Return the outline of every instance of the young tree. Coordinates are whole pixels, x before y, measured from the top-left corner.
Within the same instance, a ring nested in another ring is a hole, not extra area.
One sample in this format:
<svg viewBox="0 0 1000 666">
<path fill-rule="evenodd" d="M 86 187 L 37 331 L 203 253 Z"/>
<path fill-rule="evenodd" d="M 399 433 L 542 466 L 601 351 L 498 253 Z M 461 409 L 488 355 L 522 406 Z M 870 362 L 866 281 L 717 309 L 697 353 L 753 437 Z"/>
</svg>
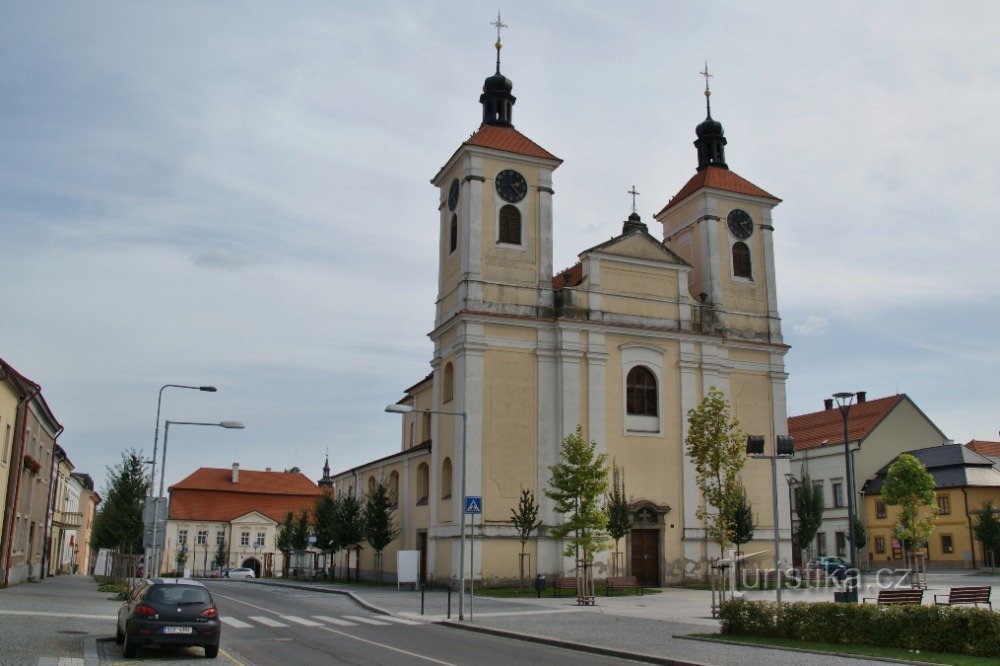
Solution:
<svg viewBox="0 0 1000 666">
<path fill-rule="evenodd" d="M 538 516 L 539 506 L 536 502 L 534 494 L 530 489 L 522 488 L 518 507 L 511 510 L 511 519 L 520 539 L 521 547 L 519 562 L 519 572 L 520 588 L 525 589 L 525 575 L 524 566 L 526 541 L 530 538 L 532 532 L 540 526 L 541 522 L 537 520 Z"/>
<path fill-rule="evenodd" d="M 811 556 L 813 541 L 822 522 L 825 505 L 822 489 L 813 485 L 807 468 L 804 467 L 796 489 L 797 504 L 796 513 L 798 520 L 795 537 L 800 548 Z"/>
<path fill-rule="evenodd" d="M 339 494 L 336 503 L 337 511 L 334 532 L 335 536 L 334 540 L 340 549 L 360 543 L 364 538 L 364 526 L 362 506 L 360 501 L 352 494 Z"/>
<path fill-rule="evenodd" d="M 930 537 L 933 527 L 933 520 L 937 513 L 937 507 L 935 501 L 935 481 L 922 462 L 912 455 L 903 453 L 890 465 L 882 489 L 882 497 L 887 504 L 901 507 L 895 526 L 896 538 L 902 543 L 905 550 L 910 553 L 925 544 Z M 925 508 L 929 509 L 922 513 Z"/>
<path fill-rule="evenodd" d="M 176 572 L 179 576 L 183 574 L 185 564 L 188 558 L 188 554 L 186 546 L 178 546 L 175 556 L 176 568 Z"/>
<path fill-rule="evenodd" d="M 308 549 L 310 532 L 309 521 L 309 513 L 307 509 L 302 509 L 294 522 L 291 539 L 292 550 L 297 554 L 297 564 L 296 569 L 300 569 L 302 565 L 302 554 Z"/>
<path fill-rule="evenodd" d="M 314 531 L 316 538 L 316 546 L 324 555 L 325 562 L 327 553 L 333 554 L 340 548 L 335 540 L 336 500 L 330 492 L 325 492 L 317 498 L 314 510 Z"/>
<path fill-rule="evenodd" d="M 1000 518 L 991 501 L 986 500 L 973 526 L 974 537 L 982 543 L 985 557 L 985 552 L 992 552 L 994 559 L 991 566 L 997 566 L 996 558 L 1000 553 Z"/>
<path fill-rule="evenodd" d="M 567 517 L 566 521 L 551 528 L 550 532 L 556 539 L 567 539 L 564 555 L 576 557 L 578 565 L 583 562 L 584 570 L 581 578 L 584 587 L 577 592 L 582 596 L 592 592 L 592 581 L 588 581 L 589 566 L 595 552 L 605 547 L 608 516 L 600 502 L 608 488 L 606 454 L 596 454 L 596 442 L 587 443 L 582 434 L 582 427 L 578 425 L 575 433 L 567 435 L 563 441 L 560 453 L 560 462 L 550 467 L 551 477 L 545 495 L 554 501 L 556 511 Z"/>
<path fill-rule="evenodd" d="M 131 448 L 122 453 L 121 462 L 113 468 L 108 466 L 108 475 L 103 493 L 104 497 L 93 523 L 91 541 L 92 547 L 115 549 L 124 554 L 142 553 L 143 525 L 143 511 L 149 489 L 149 479 L 145 474 L 143 459 L 139 451 Z"/>
<path fill-rule="evenodd" d="M 627 497 L 625 487 L 624 472 L 613 460 L 612 469 L 612 475 L 611 490 L 606 499 L 606 509 L 608 516 L 608 533 L 615 542 L 614 567 L 616 575 L 622 573 L 618 571 L 620 552 L 619 547 L 620 539 L 627 535 L 632 527 L 632 512 Z"/>
<path fill-rule="evenodd" d="M 365 539 L 375 552 L 377 581 L 381 581 L 383 568 L 382 561 L 382 552 L 399 534 L 399 528 L 395 518 L 395 500 L 387 482 L 384 478 L 380 478 L 367 495 L 364 508 L 364 531 Z"/>
<path fill-rule="evenodd" d="M 867 543 L 867 528 L 860 516 L 856 515 L 853 517 L 855 540 L 856 544 L 855 549 L 856 551 L 864 548 Z"/>
<path fill-rule="evenodd" d="M 739 482 L 738 491 L 733 497 L 734 504 L 730 509 L 733 521 L 733 530 L 731 534 L 731 542 L 736 545 L 737 559 L 740 553 L 740 546 L 752 540 L 754 536 L 755 522 L 751 504 L 744 486 Z M 741 564 L 738 560 L 735 564 L 738 578 Z"/>
<path fill-rule="evenodd" d="M 228 563 L 229 555 L 228 544 L 223 540 L 218 541 L 216 550 L 213 558 L 213 562 L 219 569 L 224 568 Z"/>
<path fill-rule="evenodd" d="M 736 505 L 739 488 L 739 473 L 746 463 L 745 436 L 740 429 L 737 420 L 731 416 L 729 404 L 723 393 L 716 387 L 712 386 L 698 407 L 688 412 L 687 454 L 695 465 L 696 482 L 701 492 L 702 501 L 697 510 L 698 518 L 705 521 L 709 537 L 718 544 L 723 555 L 731 542 L 734 525 L 733 509 Z"/>
<path fill-rule="evenodd" d="M 277 550 L 283 554 L 283 568 L 282 575 L 288 577 L 290 562 L 290 554 L 293 548 L 294 522 L 294 518 L 293 514 L 290 510 L 286 515 L 282 524 L 278 527 L 276 537 L 275 545 Z"/>
</svg>

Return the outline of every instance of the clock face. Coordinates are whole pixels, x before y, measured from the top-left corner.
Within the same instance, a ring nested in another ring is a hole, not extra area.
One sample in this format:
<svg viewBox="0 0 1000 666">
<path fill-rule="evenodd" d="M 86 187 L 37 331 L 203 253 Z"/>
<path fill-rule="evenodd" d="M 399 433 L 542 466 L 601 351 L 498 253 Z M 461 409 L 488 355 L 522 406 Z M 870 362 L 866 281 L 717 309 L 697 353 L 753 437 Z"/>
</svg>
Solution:
<svg viewBox="0 0 1000 666">
<path fill-rule="evenodd" d="M 459 179 L 454 179 L 451 184 L 448 197 L 448 207 L 449 211 L 454 212 L 456 208 L 459 198 L 460 188 Z"/>
<path fill-rule="evenodd" d="M 527 184 L 523 176 L 514 170 L 507 169 L 499 172 L 496 177 L 495 182 L 496 190 L 500 197 L 509 202 L 514 203 L 521 201 L 525 196 L 527 192 Z"/>
<path fill-rule="evenodd" d="M 744 240 L 750 237 L 753 232 L 753 221 L 750 215 L 745 211 L 741 209 L 733 209 L 729 214 L 727 218 L 728 227 L 733 236 L 740 240 Z"/>
</svg>

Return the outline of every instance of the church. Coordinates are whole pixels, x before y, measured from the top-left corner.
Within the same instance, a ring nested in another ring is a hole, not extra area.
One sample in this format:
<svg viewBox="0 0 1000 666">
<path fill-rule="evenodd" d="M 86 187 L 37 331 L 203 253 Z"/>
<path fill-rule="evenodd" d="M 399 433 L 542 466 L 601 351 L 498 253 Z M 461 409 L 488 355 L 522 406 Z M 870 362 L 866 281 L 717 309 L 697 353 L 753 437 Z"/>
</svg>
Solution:
<svg viewBox="0 0 1000 666">
<path fill-rule="evenodd" d="M 521 545 L 510 519 L 524 488 L 539 501 L 541 526 L 527 543 L 531 574 L 564 575 L 575 567 L 546 528 L 561 522 L 545 492 L 564 437 L 578 429 L 623 470 L 635 525 L 622 544 L 625 573 L 652 587 L 703 575 L 709 558 L 720 555 L 696 515 L 700 497 L 693 465 L 685 454 L 686 417 L 713 385 L 725 393 L 744 433 L 763 435 L 770 454 L 778 435 L 787 435 L 784 358 L 772 240 L 773 210 L 780 200 L 729 169 L 723 125 L 712 117 L 706 66 L 706 119 L 695 127 L 696 171 L 646 224 L 633 208 L 617 236 L 581 251 L 575 265 L 558 271 L 553 265 L 555 174 L 562 160 L 515 128 L 513 84 L 500 70 L 500 39 L 495 72 L 485 80 L 480 98 L 482 121 L 477 130 L 453 152 L 431 181 L 438 190 L 439 262 L 430 374 L 405 390 L 395 407 L 402 413 L 400 452 L 324 478 L 321 485 L 362 498 L 383 478 L 397 497 L 396 518 L 401 534 L 382 556 L 386 573 L 393 574 L 398 550 L 419 550 L 422 579 L 440 582 L 458 580 L 464 558 L 467 577 L 488 584 L 517 578 Z M 773 560 L 773 523 L 770 462 L 750 459 L 741 474 L 757 520 L 755 539 L 742 549 L 760 554 L 763 567 Z M 482 514 L 475 517 L 475 545 L 460 557 L 464 496 L 481 497 Z M 791 562 L 788 496 L 785 487 L 777 489 L 781 560 Z M 355 556 L 362 572 L 372 570 L 375 555 L 365 547 Z M 595 576 L 607 575 L 612 555 L 598 552 Z M 788 461 L 780 460 L 778 478 L 788 471 Z"/>
</svg>

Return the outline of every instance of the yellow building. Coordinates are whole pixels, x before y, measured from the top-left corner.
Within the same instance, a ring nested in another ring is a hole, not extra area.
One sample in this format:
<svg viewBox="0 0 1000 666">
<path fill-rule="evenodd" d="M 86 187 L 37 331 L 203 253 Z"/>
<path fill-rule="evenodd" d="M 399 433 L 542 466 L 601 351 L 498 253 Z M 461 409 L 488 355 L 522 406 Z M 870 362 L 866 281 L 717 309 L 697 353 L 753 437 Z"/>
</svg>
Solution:
<svg viewBox="0 0 1000 666">
<path fill-rule="evenodd" d="M 395 550 L 420 550 L 426 578 L 451 581 L 459 576 L 463 467 L 466 496 L 482 497 L 482 515 L 476 519 L 476 547 L 465 558 L 473 577 L 490 581 L 516 577 L 520 547 L 509 518 L 524 487 L 540 501 L 541 534 L 529 543 L 532 573 L 561 574 L 574 566 L 545 528 L 561 521 L 544 494 L 564 436 L 582 426 L 584 436 L 623 468 L 636 523 L 624 546 L 627 571 L 652 586 L 702 573 L 707 557 L 717 555 L 696 515 L 699 498 L 693 466 L 684 453 L 686 415 L 714 385 L 726 393 L 745 432 L 765 435 L 769 453 L 777 435 L 786 434 L 785 353 L 778 312 L 772 238 L 776 198 L 728 169 L 722 125 L 709 115 L 696 129 L 697 171 L 656 214 L 657 238 L 633 209 L 619 235 L 583 251 L 574 267 L 553 271 L 553 237 L 557 230 L 572 234 L 571 223 L 554 223 L 554 173 L 562 161 L 514 128 L 512 84 L 502 73 L 498 70 L 484 83 L 482 125 L 450 155 L 432 181 L 439 191 L 439 264 L 431 375 L 408 389 L 399 404 L 414 410 L 403 417 L 401 452 L 332 476 L 333 488 L 361 498 L 381 477 L 398 490 L 400 536 L 384 555 L 386 570 L 395 570 Z M 751 459 L 742 476 L 758 519 L 758 540 L 746 550 L 771 551 L 773 526 L 770 463 Z M 779 512 L 782 560 L 790 560 L 787 494 L 780 492 Z M 372 567 L 372 553 L 362 550 L 361 569 Z M 606 552 L 596 570 L 599 577 L 606 572 Z M 779 478 L 788 471 L 787 461 L 779 462 Z"/>
<path fill-rule="evenodd" d="M 1000 508 L 1000 472 L 994 466 L 993 461 L 962 445 L 947 444 L 908 452 L 924 464 L 935 480 L 938 514 L 934 521 L 933 533 L 926 547 L 920 551 L 926 553 L 928 567 L 974 568 L 985 564 L 982 543 L 974 539 L 973 526 L 986 501 L 991 501 L 994 507 Z M 901 545 L 894 537 L 894 525 L 900 511 L 899 507 L 887 506 L 881 496 L 881 489 L 891 463 L 884 466 L 875 477 L 863 484 L 864 513 L 868 531 L 867 549 L 872 567 L 903 566 L 903 554 Z M 995 560 L 997 554 L 991 554 L 991 559 Z"/>
</svg>

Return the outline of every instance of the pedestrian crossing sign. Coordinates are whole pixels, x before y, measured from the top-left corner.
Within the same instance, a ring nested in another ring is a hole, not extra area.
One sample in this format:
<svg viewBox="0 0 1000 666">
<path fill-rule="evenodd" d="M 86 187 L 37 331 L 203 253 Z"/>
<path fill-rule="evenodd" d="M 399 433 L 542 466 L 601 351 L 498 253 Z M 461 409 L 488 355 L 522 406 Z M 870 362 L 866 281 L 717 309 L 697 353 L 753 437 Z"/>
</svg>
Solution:
<svg viewBox="0 0 1000 666">
<path fill-rule="evenodd" d="M 482 514 L 482 496 L 465 496 L 465 505 L 464 514 Z"/>
</svg>

